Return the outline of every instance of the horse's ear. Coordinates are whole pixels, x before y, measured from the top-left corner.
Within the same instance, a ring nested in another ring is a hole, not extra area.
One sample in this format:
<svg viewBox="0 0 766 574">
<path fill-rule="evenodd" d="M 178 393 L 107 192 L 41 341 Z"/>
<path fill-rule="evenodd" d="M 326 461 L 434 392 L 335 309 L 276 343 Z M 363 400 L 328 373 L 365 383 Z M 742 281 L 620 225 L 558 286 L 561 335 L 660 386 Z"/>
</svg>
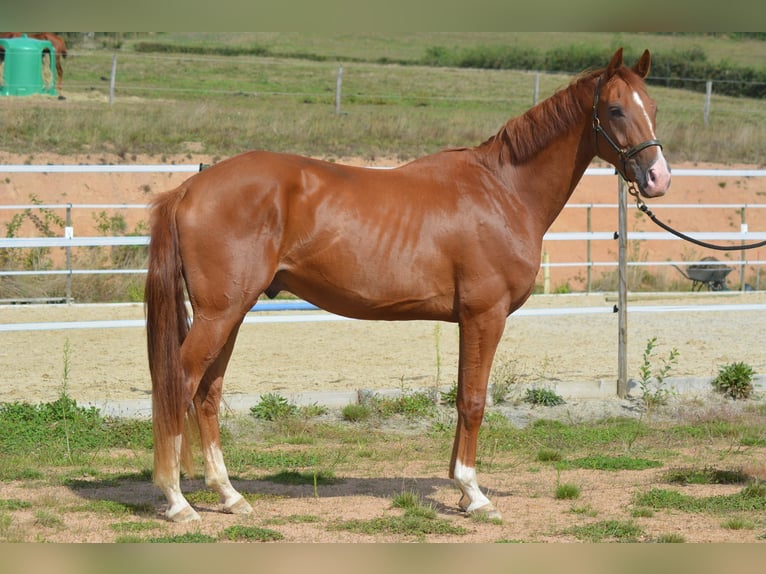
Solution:
<svg viewBox="0 0 766 574">
<path fill-rule="evenodd" d="M 645 50 L 633 68 L 634 71 L 642 78 L 646 78 L 649 72 L 651 65 L 651 58 L 649 50 Z"/>
<path fill-rule="evenodd" d="M 607 78 L 611 77 L 623 64 L 623 48 L 619 48 L 615 53 L 612 58 L 607 68 L 606 75 Z"/>
</svg>

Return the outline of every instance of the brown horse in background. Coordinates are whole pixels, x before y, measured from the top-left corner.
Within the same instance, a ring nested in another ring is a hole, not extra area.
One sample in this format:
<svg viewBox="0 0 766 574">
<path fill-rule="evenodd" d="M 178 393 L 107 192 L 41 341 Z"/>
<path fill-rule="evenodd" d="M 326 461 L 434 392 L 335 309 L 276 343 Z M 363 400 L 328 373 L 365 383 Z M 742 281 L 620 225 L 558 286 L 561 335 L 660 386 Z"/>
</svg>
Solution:
<svg viewBox="0 0 766 574">
<path fill-rule="evenodd" d="M 55 62 L 57 73 L 57 90 L 60 91 L 62 87 L 63 77 L 63 68 L 61 60 L 67 57 L 68 53 L 64 39 L 54 33 L 48 32 L 33 33 L 13 32 L 0 32 L 0 38 L 16 38 L 24 35 L 33 39 L 50 41 L 54 48 L 56 57 Z M 43 53 L 50 52 L 46 48 Z M 0 46 L 0 52 L 4 51 Z"/>
<path fill-rule="evenodd" d="M 238 155 L 201 172 L 153 201 L 150 254 L 145 293 L 148 353 L 153 392 L 154 480 L 167 498 L 166 518 L 177 522 L 200 518 L 180 491 L 181 461 L 189 454 L 184 432 L 186 414 L 199 425 L 206 484 L 219 492 L 223 512 L 250 513 L 251 506 L 230 484 L 221 449 L 218 416 L 224 375 L 242 320 L 262 293 L 272 297 L 284 289 L 333 313 L 361 319 L 449 321 L 459 324 L 458 420 L 449 470 L 462 494 L 458 505 L 464 512 L 501 515 L 479 488 L 475 471 L 477 440 L 484 410 L 490 368 L 507 319 L 531 294 L 540 264 L 542 237 L 564 206 L 593 158 L 597 155 L 612 164 L 647 197 L 661 196 L 670 184 L 669 169 L 655 134 L 656 107 L 643 84 L 651 63 L 647 50 L 632 69 L 624 66 L 621 48 L 606 68 L 586 74 L 518 118 L 512 119 L 480 146 L 442 151 L 388 171 L 349 167 L 303 157 L 258 151 Z M 194 319 L 189 325 L 183 287 L 190 299 Z"/>
</svg>

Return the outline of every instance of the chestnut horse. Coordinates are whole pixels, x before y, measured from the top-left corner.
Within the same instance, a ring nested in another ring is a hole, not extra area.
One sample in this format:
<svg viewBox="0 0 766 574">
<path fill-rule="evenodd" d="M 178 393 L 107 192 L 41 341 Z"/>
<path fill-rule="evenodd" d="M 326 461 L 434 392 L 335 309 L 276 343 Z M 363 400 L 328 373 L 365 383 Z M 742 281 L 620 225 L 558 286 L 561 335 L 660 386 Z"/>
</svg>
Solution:
<svg viewBox="0 0 766 574">
<path fill-rule="evenodd" d="M 67 57 L 68 53 L 64 39 L 54 33 L 48 32 L 33 33 L 11 32 L 0 32 L 0 38 L 16 38 L 24 35 L 33 39 L 50 41 L 55 51 L 55 64 L 57 72 L 57 91 L 61 90 L 63 79 L 63 69 L 61 60 Z M 50 51 L 46 49 L 44 53 Z"/>
<path fill-rule="evenodd" d="M 224 513 L 251 513 L 252 507 L 229 482 L 220 443 L 218 417 L 224 374 L 245 315 L 263 292 L 270 297 L 285 289 L 333 313 L 361 319 L 447 321 L 459 324 L 458 420 L 449 470 L 462 494 L 458 504 L 464 512 L 501 516 L 479 487 L 475 469 L 477 437 L 483 416 L 490 367 L 508 316 L 523 304 L 533 289 L 540 263 L 543 235 L 560 212 L 595 155 L 611 163 L 648 198 L 663 195 L 670 183 L 669 169 L 655 134 L 656 107 L 643 85 L 650 66 L 650 54 L 646 50 L 632 69 L 624 66 L 621 48 L 606 68 L 582 75 L 556 94 L 503 126 L 498 133 L 477 147 L 453 149 L 427 156 L 392 170 L 350 167 L 298 156 L 257 151 L 241 154 L 200 172 L 153 202 L 150 253 L 145 295 L 149 362 L 153 391 L 154 481 L 167 498 L 166 517 L 174 522 L 199 519 L 180 489 L 180 470 L 189 453 L 184 431 L 186 414 L 199 427 L 207 485 L 218 491 Z M 184 297 L 185 284 L 194 319 L 189 324 Z"/>
</svg>

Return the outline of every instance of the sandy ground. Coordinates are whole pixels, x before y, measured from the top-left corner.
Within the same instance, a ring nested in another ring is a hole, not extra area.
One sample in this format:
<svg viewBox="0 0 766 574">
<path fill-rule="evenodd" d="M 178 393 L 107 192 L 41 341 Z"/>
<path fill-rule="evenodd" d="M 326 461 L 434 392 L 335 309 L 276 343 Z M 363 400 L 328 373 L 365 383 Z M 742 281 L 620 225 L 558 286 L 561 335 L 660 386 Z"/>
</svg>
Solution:
<svg viewBox="0 0 766 574">
<path fill-rule="evenodd" d="M 449 387 L 457 378 L 458 329 L 455 324 L 424 322 L 372 322 L 346 320 L 328 322 L 266 323 L 245 324 L 241 330 L 225 383 L 226 397 L 234 404 L 237 396 L 252 397 L 275 391 L 299 402 L 301 398 L 371 389 L 415 390 L 437 386 Z M 54 400 L 63 389 L 78 401 L 117 401 L 148 398 L 150 390 L 143 326 L 127 328 L 0 332 L 0 400 Z M 617 377 L 617 315 L 609 311 L 615 302 L 603 295 L 539 296 L 534 296 L 522 309 L 528 314 L 510 317 L 494 363 L 498 368 L 508 364 L 522 383 L 547 385 L 566 393 L 595 397 L 614 395 Z M 747 361 L 757 373 L 766 373 L 766 355 L 763 351 L 763 334 L 766 329 L 766 309 L 747 312 L 720 310 L 733 305 L 766 304 L 766 294 L 756 293 L 693 294 L 665 299 L 638 296 L 629 303 L 628 376 L 637 378 L 647 340 L 658 337 L 652 361 L 656 370 L 673 347 L 679 350 L 678 364 L 670 371 L 674 377 L 711 377 L 723 363 Z M 140 304 L 118 306 L 76 305 L 0 306 L 0 324 L 143 319 L 143 308 Z M 649 305 L 704 305 L 706 310 L 638 313 Z M 535 315 L 544 308 L 603 310 L 607 312 L 583 315 Z M 315 312 L 281 312 L 281 316 L 314 314 Z M 250 313 L 256 321 L 263 315 Z"/>
</svg>

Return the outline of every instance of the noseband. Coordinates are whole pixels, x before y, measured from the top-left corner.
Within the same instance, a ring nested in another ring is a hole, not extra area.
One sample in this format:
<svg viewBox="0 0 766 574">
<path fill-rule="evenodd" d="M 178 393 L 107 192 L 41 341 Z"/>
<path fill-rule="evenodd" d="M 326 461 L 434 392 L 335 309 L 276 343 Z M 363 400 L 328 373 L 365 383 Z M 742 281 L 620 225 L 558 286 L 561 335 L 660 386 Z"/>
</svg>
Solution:
<svg viewBox="0 0 766 574">
<path fill-rule="evenodd" d="M 626 174 L 626 162 L 648 147 L 655 146 L 662 148 L 660 141 L 656 139 L 651 139 L 638 144 L 629 148 L 620 147 L 608 133 L 604 129 L 601 124 L 598 114 L 598 107 L 601 83 L 603 78 L 599 77 L 598 83 L 594 94 L 593 111 L 593 127 L 595 139 L 596 151 L 598 155 L 598 137 L 600 133 L 606 141 L 618 155 L 622 164 L 622 168 L 619 172 L 625 180 L 629 180 Z"/>
</svg>

